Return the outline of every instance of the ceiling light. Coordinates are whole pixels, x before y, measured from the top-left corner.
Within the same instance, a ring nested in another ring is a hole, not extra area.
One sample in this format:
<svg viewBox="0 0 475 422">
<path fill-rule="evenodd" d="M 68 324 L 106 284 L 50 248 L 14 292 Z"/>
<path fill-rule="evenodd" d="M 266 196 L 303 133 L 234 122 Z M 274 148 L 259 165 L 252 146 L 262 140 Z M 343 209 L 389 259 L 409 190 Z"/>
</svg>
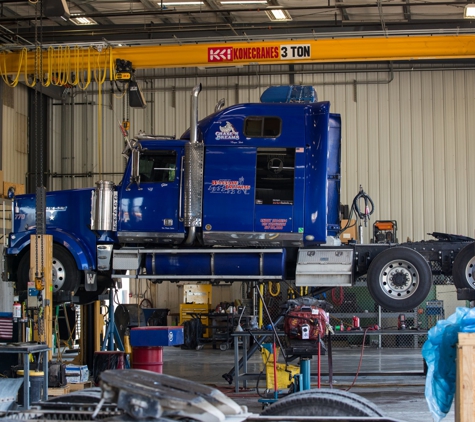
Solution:
<svg viewBox="0 0 475 422">
<path fill-rule="evenodd" d="M 475 4 L 469 4 L 465 6 L 464 11 L 464 18 L 468 19 L 475 18 Z"/>
<path fill-rule="evenodd" d="M 72 16 L 70 20 L 77 25 L 97 25 L 97 22 L 90 18 L 82 16 Z"/>
<path fill-rule="evenodd" d="M 158 2 L 158 5 L 169 6 L 185 6 L 198 5 L 202 5 L 205 3 L 202 1 L 178 1 L 176 2 Z"/>
<path fill-rule="evenodd" d="M 271 21 L 287 21 L 292 20 L 292 18 L 287 10 L 281 9 L 270 9 L 265 11 L 267 15 Z"/>
<path fill-rule="evenodd" d="M 242 1 L 236 0 L 224 0 L 219 2 L 222 4 L 267 4 L 267 0 L 240 0 Z"/>
</svg>

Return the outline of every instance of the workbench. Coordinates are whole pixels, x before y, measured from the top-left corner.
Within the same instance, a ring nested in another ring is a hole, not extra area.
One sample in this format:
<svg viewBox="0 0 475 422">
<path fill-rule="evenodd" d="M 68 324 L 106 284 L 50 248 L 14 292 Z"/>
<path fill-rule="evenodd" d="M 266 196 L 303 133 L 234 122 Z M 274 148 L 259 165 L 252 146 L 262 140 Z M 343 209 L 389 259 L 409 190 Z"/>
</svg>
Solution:
<svg viewBox="0 0 475 422">
<path fill-rule="evenodd" d="M 23 355 L 24 375 L 23 379 L 24 409 L 30 409 L 30 391 L 29 387 L 30 383 L 29 354 L 39 354 L 43 353 L 43 370 L 44 374 L 43 381 L 43 399 L 45 402 L 48 398 L 48 357 L 49 347 L 45 344 L 39 344 L 35 342 L 28 343 L 16 343 L 0 344 L 0 354 L 19 354 Z"/>
<path fill-rule="evenodd" d="M 235 391 L 239 393 L 240 382 L 243 382 L 243 386 L 247 389 L 247 380 L 257 380 L 260 374 L 256 373 L 248 373 L 248 353 L 249 339 L 251 335 L 261 344 L 267 341 L 269 342 L 273 341 L 274 332 L 266 330 L 246 330 L 248 331 L 236 332 L 231 334 L 234 340 L 234 375 Z M 419 336 L 426 336 L 429 330 L 387 330 L 367 330 L 366 336 L 373 335 L 381 336 L 384 335 L 413 335 L 416 343 Z M 366 330 L 338 331 L 331 335 L 331 339 L 337 336 L 363 336 Z M 284 337 L 285 333 L 282 331 L 277 331 L 278 337 Z M 242 347 L 242 358 L 239 357 L 239 350 L 240 344 Z M 242 360 L 242 368 L 240 368 L 240 360 Z"/>
</svg>

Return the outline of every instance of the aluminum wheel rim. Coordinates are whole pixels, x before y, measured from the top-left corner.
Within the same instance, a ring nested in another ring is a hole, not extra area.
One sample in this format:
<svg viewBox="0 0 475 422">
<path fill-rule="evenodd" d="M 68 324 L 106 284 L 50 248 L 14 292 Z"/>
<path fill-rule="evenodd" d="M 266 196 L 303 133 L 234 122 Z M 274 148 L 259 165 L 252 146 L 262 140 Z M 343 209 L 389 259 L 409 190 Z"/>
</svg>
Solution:
<svg viewBox="0 0 475 422">
<path fill-rule="evenodd" d="M 475 288 L 475 281 L 473 277 L 473 274 L 475 262 L 475 256 L 468 261 L 468 262 L 465 269 L 465 275 L 467 283 L 473 288 Z"/>
<path fill-rule="evenodd" d="M 53 257 L 53 264 L 52 268 L 53 268 L 52 280 L 53 288 L 53 292 L 57 292 L 57 291 L 61 290 L 65 282 L 66 276 L 66 272 L 63 265 L 58 259 Z"/>
<path fill-rule="evenodd" d="M 389 297 L 396 300 L 404 300 L 413 295 L 418 289 L 420 282 L 420 277 L 417 270 L 409 261 L 403 260 L 393 260 L 386 264 L 383 268 L 380 275 L 380 286 L 382 291 Z"/>
</svg>

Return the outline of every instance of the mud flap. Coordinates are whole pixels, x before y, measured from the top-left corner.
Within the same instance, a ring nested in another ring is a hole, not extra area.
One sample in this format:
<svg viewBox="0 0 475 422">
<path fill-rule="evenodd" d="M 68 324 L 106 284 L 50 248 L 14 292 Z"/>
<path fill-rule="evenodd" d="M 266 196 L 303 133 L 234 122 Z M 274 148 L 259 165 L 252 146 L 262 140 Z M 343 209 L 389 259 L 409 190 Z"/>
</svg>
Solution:
<svg viewBox="0 0 475 422">
<path fill-rule="evenodd" d="M 86 270 L 85 273 L 85 290 L 88 291 L 97 291 L 98 286 L 97 283 L 97 275 L 95 271 Z"/>
</svg>

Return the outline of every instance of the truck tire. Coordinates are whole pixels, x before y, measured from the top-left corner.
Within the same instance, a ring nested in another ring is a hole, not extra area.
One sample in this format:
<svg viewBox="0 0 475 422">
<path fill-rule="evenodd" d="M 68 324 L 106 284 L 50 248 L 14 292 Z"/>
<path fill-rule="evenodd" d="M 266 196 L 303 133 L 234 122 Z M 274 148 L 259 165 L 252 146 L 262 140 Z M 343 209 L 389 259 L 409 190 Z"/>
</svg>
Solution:
<svg viewBox="0 0 475 422">
<path fill-rule="evenodd" d="M 457 255 L 454 261 L 452 273 L 454 285 L 458 288 L 466 288 L 475 289 L 475 243 L 470 243 L 461 250 Z"/>
<path fill-rule="evenodd" d="M 341 416 L 346 417 L 380 417 L 384 416 L 378 407 L 368 400 L 355 394 L 339 390 L 331 389 L 315 389 L 292 394 L 278 401 L 265 409 L 261 414 L 263 416 L 316 416 L 337 417 Z"/>
<path fill-rule="evenodd" d="M 368 269 L 367 276 L 367 283 L 370 294 L 377 304 L 388 310 L 397 312 L 410 310 L 420 305 L 427 296 L 432 286 L 432 274 L 429 265 L 422 255 L 416 251 L 406 247 L 395 247 L 387 249 L 376 256 L 371 263 Z"/>
<path fill-rule="evenodd" d="M 80 284 L 80 274 L 73 256 L 63 247 L 54 243 L 53 248 L 53 274 L 52 281 L 54 293 L 60 290 L 76 292 Z M 27 288 L 29 278 L 30 256 L 29 250 L 27 251 L 20 260 L 18 268 L 18 273 L 17 290 L 26 290 Z M 41 261 L 41 257 L 37 257 Z M 38 265 L 41 266 L 41 262 Z"/>
</svg>

